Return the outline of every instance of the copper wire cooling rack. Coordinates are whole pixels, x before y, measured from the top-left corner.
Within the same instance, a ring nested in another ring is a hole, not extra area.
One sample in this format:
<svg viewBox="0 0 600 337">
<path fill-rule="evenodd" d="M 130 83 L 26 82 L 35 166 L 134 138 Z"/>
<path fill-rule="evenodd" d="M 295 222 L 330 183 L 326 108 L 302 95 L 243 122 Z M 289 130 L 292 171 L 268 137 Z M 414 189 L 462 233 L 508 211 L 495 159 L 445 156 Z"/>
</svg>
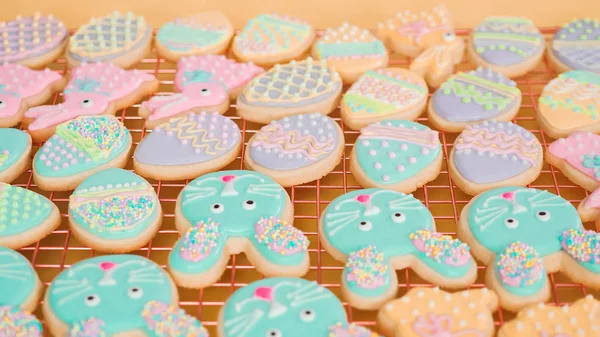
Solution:
<svg viewBox="0 0 600 337">
<path fill-rule="evenodd" d="M 287 189 L 295 208 L 295 226 L 304 231 L 311 242 L 309 249 L 311 261 L 310 272 L 304 277 L 316 281 L 340 296 L 340 283 L 343 264 L 333 259 L 323 248 L 319 241 L 317 231 L 317 219 L 329 202 L 341 194 L 361 188 L 350 173 L 348 167 L 349 154 L 359 132 L 345 128 L 338 111 L 330 114 L 342 127 L 346 141 L 344 158 L 335 170 L 320 180 Z M 57 274 L 74 263 L 98 254 L 75 239 L 68 230 L 67 209 L 70 192 L 48 192 L 40 190 L 33 181 L 30 169 L 12 184 L 44 194 L 60 208 L 62 219 L 62 225 L 50 235 L 35 244 L 20 250 L 33 264 L 46 287 Z M 229 296 L 237 289 L 262 277 L 243 255 L 232 257 L 225 273 L 218 283 L 203 290 L 179 289 L 181 307 L 201 320 L 212 336 L 216 336 L 217 313 Z M 462 192 L 452 183 L 447 170 L 447 158 L 457 134 L 441 133 L 444 155 L 444 165 L 438 178 L 413 194 L 427 205 L 433 214 L 439 231 L 455 236 L 457 220 L 461 210 L 471 197 Z M 178 237 L 174 222 L 175 199 L 188 181 L 167 182 L 150 180 L 162 204 L 164 215 L 162 228 L 153 240 L 145 247 L 132 253 L 146 257 L 165 267 L 170 250 Z M 516 80 L 523 95 L 523 101 L 518 116 L 514 122 L 533 132 L 545 148 L 552 140 L 541 131 L 534 115 L 540 93 L 545 85 L 556 75 L 544 60 L 535 70 Z M 586 191 L 572 183 L 553 167 L 545 163 L 540 177 L 530 186 L 559 194 L 576 205 L 587 195 Z M 571 281 L 564 275 L 557 273 L 550 276 L 552 291 L 551 302 L 561 306 L 591 293 L 600 299 L 600 292 L 595 292 Z M 160 82 L 158 96 L 173 92 L 175 65 L 157 57 L 154 52 L 140 62 L 137 68 L 156 75 Z M 137 114 L 138 105 L 119 111 L 117 115 L 131 132 L 136 146 L 148 131 L 144 127 L 144 122 Z M 420 286 L 432 286 L 409 270 L 398 271 L 399 285 L 398 296 L 404 295 L 409 288 Z M 370 312 L 353 309 L 345 303 L 349 320 L 375 329 L 376 312 Z M 235 115 L 235 104 L 226 114 L 239 125 L 245 143 L 260 126 L 243 120 Z M 389 65 L 397 67 L 406 67 L 410 60 L 392 54 Z M 494 316 L 498 326 L 515 316 L 501 309 Z M 480 265 L 478 269 L 478 278 L 474 288 L 483 287 L 485 267 Z M 67 67 L 64 58 L 48 66 L 66 73 Z M 243 169 L 243 157 L 238 157 L 227 169 Z M 466 59 L 456 70 L 470 70 L 476 67 Z M 56 104 L 62 100 L 62 94 L 58 94 L 48 103 Z M 470 30 L 458 30 L 457 34 L 463 38 L 469 35 Z M 540 29 L 549 38 L 555 28 Z M 43 316 L 39 307 L 35 314 L 43 321 Z M 422 117 L 419 122 L 429 125 L 427 118 Z M 132 169 L 132 159 L 125 168 Z M 34 150 L 38 149 L 41 144 L 34 144 Z M 587 229 L 592 229 L 592 224 L 586 224 Z"/>
</svg>

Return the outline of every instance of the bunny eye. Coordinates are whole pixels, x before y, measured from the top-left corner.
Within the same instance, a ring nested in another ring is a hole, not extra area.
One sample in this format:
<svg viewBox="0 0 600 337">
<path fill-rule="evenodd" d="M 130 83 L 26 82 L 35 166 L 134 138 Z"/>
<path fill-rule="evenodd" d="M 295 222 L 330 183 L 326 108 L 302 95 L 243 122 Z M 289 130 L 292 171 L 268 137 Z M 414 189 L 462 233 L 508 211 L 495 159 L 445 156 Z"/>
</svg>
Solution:
<svg viewBox="0 0 600 337">
<path fill-rule="evenodd" d="M 445 41 L 453 41 L 455 39 L 456 35 L 453 33 L 447 32 L 449 33 L 445 33 L 443 37 Z"/>
<path fill-rule="evenodd" d="M 514 218 L 507 218 L 504 222 L 506 227 L 512 229 L 517 228 L 519 224 L 518 220 Z"/>
<path fill-rule="evenodd" d="M 310 322 L 314 320 L 315 318 L 315 312 L 312 310 L 302 310 L 300 313 L 300 317 L 303 322 Z"/>
<path fill-rule="evenodd" d="M 143 291 L 142 289 L 137 287 L 133 287 L 128 290 L 128 296 L 133 299 L 138 299 L 142 297 L 143 295 Z"/>
<path fill-rule="evenodd" d="M 212 204 L 210 209 L 212 213 L 218 214 L 223 212 L 224 211 L 224 207 L 223 205 L 219 203 Z"/>
<path fill-rule="evenodd" d="M 6 103 L 4 101 L 0 100 L 0 109 L 5 107 L 6 105 Z"/>
<path fill-rule="evenodd" d="M 205 96 L 207 96 L 211 94 L 211 90 L 206 88 L 204 88 L 200 90 L 200 95 Z"/>
<path fill-rule="evenodd" d="M 402 223 L 406 220 L 406 216 L 405 214 L 398 212 L 394 212 L 396 213 L 393 213 L 391 218 L 393 222 L 398 223 Z"/>
<path fill-rule="evenodd" d="M 97 295 L 88 295 L 85 299 L 85 305 L 89 307 L 95 307 L 100 304 L 100 297 Z"/>
<path fill-rule="evenodd" d="M 546 211 L 540 211 L 536 213 L 537 220 L 538 219 L 544 222 L 549 220 L 550 218 L 550 213 Z"/>
<path fill-rule="evenodd" d="M 372 225 L 371 222 L 367 221 L 361 221 L 358 228 L 362 231 L 370 231 L 372 229 Z"/>
<path fill-rule="evenodd" d="M 242 207 L 246 210 L 252 210 L 256 208 L 256 203 L 252 200 L 247 200 L 242 203 Z"/>
<path fill-rule="evenodd" d="M 85 107 L 89 107 L 93 106 L 94 103 L 93 100 L 89 99 L 84 99 L 81 103 L 82 106 Z"/>
</svg>

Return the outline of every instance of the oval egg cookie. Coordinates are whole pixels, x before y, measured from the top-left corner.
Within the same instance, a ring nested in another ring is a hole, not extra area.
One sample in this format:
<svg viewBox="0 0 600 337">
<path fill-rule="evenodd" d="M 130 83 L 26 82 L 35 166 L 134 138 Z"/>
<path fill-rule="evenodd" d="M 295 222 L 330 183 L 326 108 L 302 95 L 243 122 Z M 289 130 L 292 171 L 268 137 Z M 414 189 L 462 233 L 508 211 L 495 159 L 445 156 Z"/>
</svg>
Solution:
<svg viewBox="0 0 600 337">
<path fill-rule="evenodd" d="M 600 187 L 600 135 L 594 134 L 590 132 L 573 132 L 564 138 L 560 138 L 548 145 L 545 158 L 547 162 L 560 170 L 565 176 L 576 184 L 591 192 Z"/>
<path fill-rule="evenodd" d="M 0 128 L 0 182 L 9 183 L 19 177 L 30 165 L 32 145 L 32 139 L 27 133 L 17 129 L 9 128 Z"/>
<path fill-rule="evenodd" d="M 561 29 L 556 32 L 550 43 L 548 57 L 551 66 L 558 72 L 565 72 L 571 70 L 584 70 L 597 73 L 600 72 L 600 20 L 597 18 L 593 19 L 587 18 L 585 19 L 575 19 L 563 25 Z"/>
</svg>

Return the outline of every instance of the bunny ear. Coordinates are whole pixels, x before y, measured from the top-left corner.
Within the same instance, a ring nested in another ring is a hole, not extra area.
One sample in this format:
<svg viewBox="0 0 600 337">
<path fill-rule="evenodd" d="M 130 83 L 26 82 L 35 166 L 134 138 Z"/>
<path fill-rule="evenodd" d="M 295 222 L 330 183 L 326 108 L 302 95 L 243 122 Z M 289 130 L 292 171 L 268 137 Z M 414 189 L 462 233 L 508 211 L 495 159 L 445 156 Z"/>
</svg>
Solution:
<svg viewBox="0 0 600 337">
<path fill-rule="evenodd" d="M 85 321 L 76 322 L 70 329 L 67 337 L 106 337 L 107 335 L 104 330 L 105 323 L 102 321 L 95 318 L 91 318 Z"/>
</svg>

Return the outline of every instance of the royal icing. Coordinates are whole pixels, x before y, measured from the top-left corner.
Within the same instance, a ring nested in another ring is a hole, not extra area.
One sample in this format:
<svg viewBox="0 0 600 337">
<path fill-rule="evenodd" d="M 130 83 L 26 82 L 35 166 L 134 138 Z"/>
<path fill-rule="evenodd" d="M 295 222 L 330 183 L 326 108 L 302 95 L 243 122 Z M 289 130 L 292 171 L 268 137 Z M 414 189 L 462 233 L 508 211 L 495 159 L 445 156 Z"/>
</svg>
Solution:
<svg viewBox="0 0 600 337">
<path fill-rule="evenodd" d="M 578 262 L 593 270 L 593 271 L 600 274 L 600 234 L 594 231 L 588 230 L 580 230 L 570 229 L 562 234 L 560 238 L 562 248 L 567 254 Z"/>
<path fill-rule="evenodd" d="M 532 247 L 517 241 L 510 244 L 503 253 L 499 254 L 496 261 L 495 270 L 504 287 L 508 288 L 517 293 L 522 288 L 528 288 L 535 286 L 538 291 L 544 284 L 543 279 L 546 273 L 543 263 L 538 254 Z"/>
<path fill-rule="evenodd" d="M 0 335 L 11 337 L 42 337 L 42 325 L 34 315 L 22 311 L 17 308 L 9 306 L 4 306 L 0 305 Z"/>
<path fill-rule="evenodd" d="M 271 123 L 261 128 L 251 139 L 249 143 L 250 149 L 250 157 L 254 163 L 271 170 L 290 170 L 302 168 L 316 163 L 329 156 L 343 139 L 340 139 L 336 122 L 330 118 L 317 113 L 288 116 Z"/>
<path fill-rule="evenodd" d="M 424 77 L 429 85 L 435 87 L 439 86 L 442 82 L 446 81 L 452 74 L 455 66 L 462 60 L 464 49 L 464 43 L 463 39 L 459 38 L 452 32 L 448 32 L 443 35 L 443 39 L 439 42 L 435 43 L 430 43 L 426 49 L 411 62 L 409 69 Z"/>
<path fill-rule="evenodd" d="M 473 47 L 476 53 L 489 64 L 503 66 L 509 66 L 518 64 L 538 55 L 544 50 L 544 39 L 541 33 L 535 26 L 531 20 L 519 17 L 498 17 L 487 17 L 480 25 L 475 28 L 472 38 Z"/>
<path fill-rule="evenodd" d="M 354 151 L 360 168 L 368 178 L 379 184 L 395 184 L 415 176 L 438 158 L 441 148 L 438 132 L 416 122 L 400 120 L 389 120 L 369 125 L 361 130 L 360 136 L 356 140 Z"/>
<path fill-rule="evenodd" d="M 475 70 L 468 72 L 460 72 L 454 75 L 441 85 L 439 89 L 433 94 L 431 103 L 436 115 L 447 121 L 461 123 L 488 120 L 506 113 L 514 109 L 521 101 L 521 93 L 515 83 L 500 73 L 479 67 Z"/>
<path fill-rule="evenodd" d="M 134 157 L 136 162 L 148 165 L 161 166 L 189 165 L 211 161 L 231 152 L 238 144 L 241 138 L 239 127 L 230 119 L 215 112 L 211 113 L 202 112 L 197 114 L 191 113 L 186 116 L 172 118 L 167 122 L 156 127 L 149 135 L 142 139 L 136 150 Z"/>
<path fill-rule="evenodd" d="M 67 37 L 68 33 L 67 29 L 62 22 L 51 15 L 43 15 L 37 13 L 32 16 L 19 16 L 14 20 L 10 21 L 0 22 L 0 64 L 7 63 L 15 63 L 41 56 L 57 48 L 64 42 Z"/>
<path fill-rule="evenodd" d="M 355 323 L 349 324 L 345 324 L 339 323 L 334 326 L 330 326 L 327 337 L 383 337 L 378 334 L 373 332 L 365 327 L 354 324 Z"/>
<path fill-rule="evenodd" d="M 158 30 L 156 40 L 170 51 L 180 53 L 191 53 L 202 52 L 205 50 L 216 47 L 227 42 L 233 36 L 233 28 L 225 16 L 218 12 L 206 12 L 195 15 L 179 18 L 165 24 Z"/>
<path fill-rule="evenodd" d="M 150 301 L 145 305 L 142 315 L 147 324 L 152 336 L 161 337 L 181 336 L 192 337 L 208 337 L 207 331 L 196 318 L 185 313 L 183 309 L 177 308 L 158 301 Z"/>
<path fill-rule="evenodd" d="M 372 35 L 367 29 L 361 29 L 357 26 L 349 24 L 346 22 L 334 29 L 328 28 L 324 34 L 315 45 L 316 55 L 318 59 L 324 59 L 329 62 L 333 62 L 342 60 L 346 61 L 351 60 L 363 60 L 380 59 L 387 55 L 386 49 L 383 43 Z"/>
<path fill-rule="evenodd" d="M 46 198 L 32 191 L 0 182 L 0 239 L 22 234 L 34 230 L 48 219 L 55 208 L 54 204 Z"/>
<path fill-rule="evenodd" d="M 562 28 L 555 33 L 552 42 L 552 47 L 553 55 L 564 64 L 571 69 L 584 70 L 600 73 L 600 58 L 599 54 L 600 48 L 600 21 L 597 19 L 587 19 L 575 19 L 568 23 L 564 24 Z"/>
<path fill-rule="evenodd" d="M 453 153 L 453 162 L 460 175 L 470 182 L 478 184 L 484 184 L 497 182 L 518 176 L 533 167 L 540 165 L 543 154 L 541 144 L 531 132 L 511 122 L 485 121 L 479 124 L 468 125 L 458 137 L 455 143 Z"/>
<path fill-rule="evenodd" d="M 29 135 L 21 130 L 10 128 L 0 128 L 0 175 L 5 171 L 9 170 L 12 166 L 22 158 L 24 154 L 29 152 L 31 149 L 31 139 Z"/>
<path fill-rule="evenodd" d="M 118 119 L 113 116 L 103 115 L 99 116 L 83 116 L 62 124 L 58 125 L 56 132 L 41 148 L 36 154 L 33 164 L 36 172 L 39 176 L 64 177 L 83 172 L 100 166 L 112 160 L 130 149 L 132 143 L 130 133 Z"/>
<path fill-rule="evenodd" d="M 548 147 L 549 153 L 558 158 L 565 161 L 573 168 L 577 170 L 596 181 L 600 181 L 600 136 L 589 132 L 573 132 L 566 138 L 561 138 L 551 143 Z"/>
<path fill-rule="evenodd" d="M 125 14 L 115 11 L 112 14 L 98 18 L 93 18 L 86 24 L 80 27 L 70 39 L 68 53 L 70 57 L 80 62 L 94 62 L 109 61 L 115 58 L 126 54 L 137 48 L 142 48 L 152 37 L 152 29 L 146 22 L 142 16 L 137 16 L 130 12 Z"/>
</svg>

